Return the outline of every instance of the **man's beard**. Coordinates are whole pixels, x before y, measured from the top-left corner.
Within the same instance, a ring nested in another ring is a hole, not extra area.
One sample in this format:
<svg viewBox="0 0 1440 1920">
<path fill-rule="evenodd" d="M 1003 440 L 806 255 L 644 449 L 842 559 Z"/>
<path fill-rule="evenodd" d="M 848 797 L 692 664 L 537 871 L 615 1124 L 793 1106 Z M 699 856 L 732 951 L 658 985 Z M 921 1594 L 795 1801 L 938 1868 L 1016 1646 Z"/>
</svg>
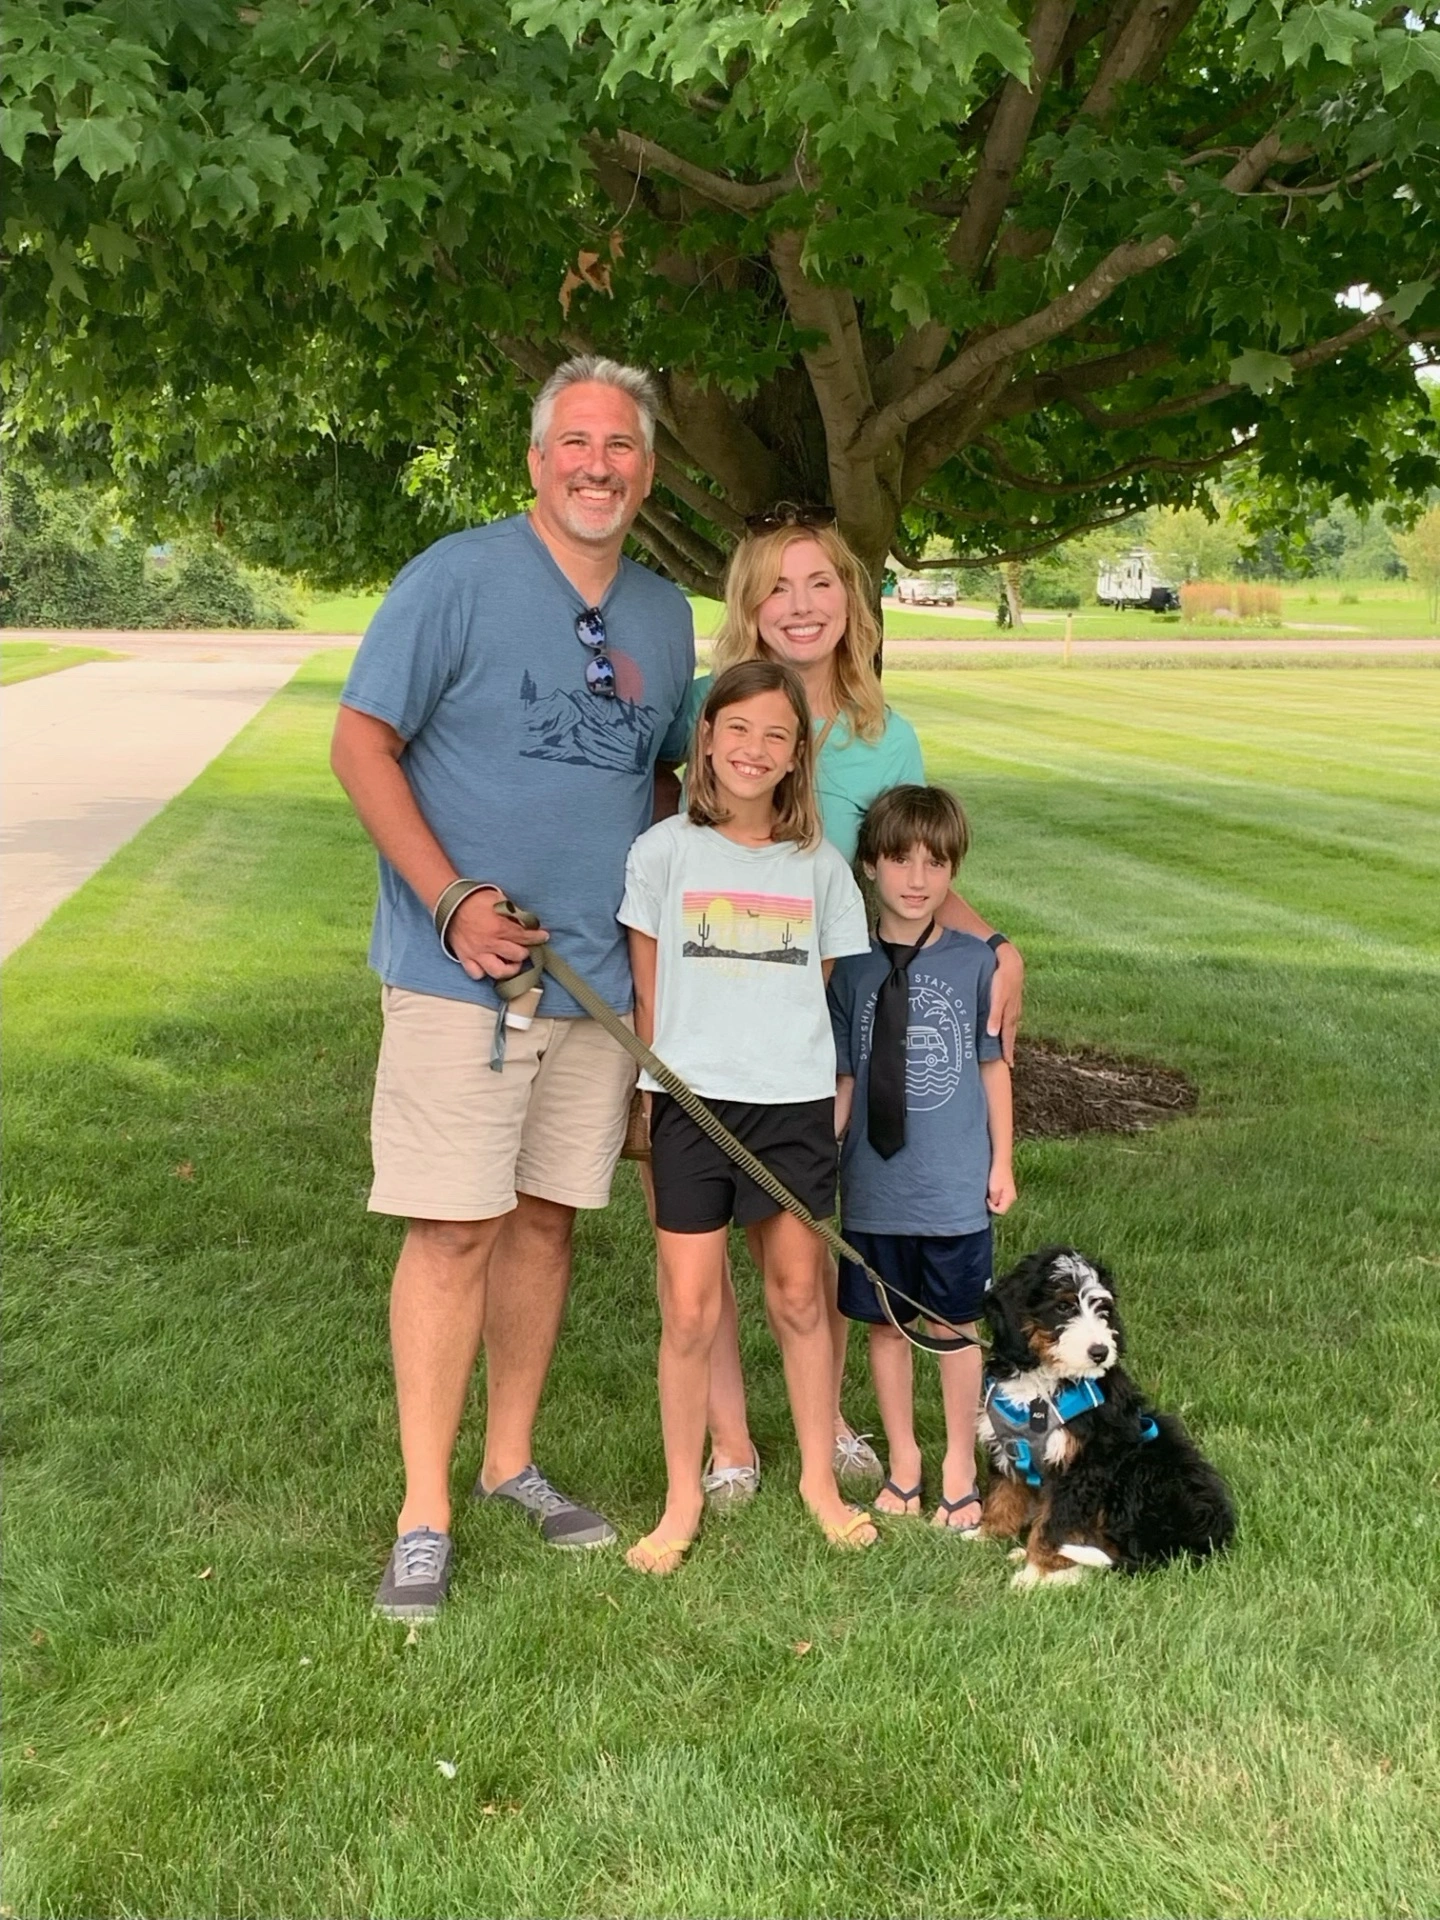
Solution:
<svg viewBox="0 0 1440 1920">
<path fill-rule="evenodd" d="M 633 515 L 625 493 L 621 491 L 614 493 L 615 506 L 612 513 L 601 520 L 593 517 L 576 503 L 569 492 L 564 495 L 557 516 L 568 533 L 580 540 L 605 540 L 627 527 Z"/>
</svg>

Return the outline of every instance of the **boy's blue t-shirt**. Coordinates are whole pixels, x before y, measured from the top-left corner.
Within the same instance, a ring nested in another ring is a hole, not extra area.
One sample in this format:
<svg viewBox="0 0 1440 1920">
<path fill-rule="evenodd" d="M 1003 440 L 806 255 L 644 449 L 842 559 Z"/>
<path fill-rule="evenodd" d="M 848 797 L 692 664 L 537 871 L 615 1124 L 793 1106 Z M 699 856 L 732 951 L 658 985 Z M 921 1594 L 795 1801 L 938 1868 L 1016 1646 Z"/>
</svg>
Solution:
<svg viewBox="0 0 1440 1920">
<path fill-rule="evenodd" d="M 575 618 L 587 605 L 523 514 L 444 538 L 402 569 L 366 632 L 340 699 L 344 704 L 386 721 L 409 742 L 400 762 L 423 815 L 461 875 L 494 882 L 541 918 L 559 952 L 618 1010 L 633 1002 L 625 932 L 616 920 L 628 848 L 650 823 L 656 760 L 683 760 L 694 655 L 690 606 L 679 589 L 625 558 L 601 605 L 619 696 L 606 701 L 586 690 L 585 669 L 593 655 L 576 637 Z M 369 962 L 387 983 L 446 998 L 498 1005 L 491 981 L 474 982 L 441 950 L 427 906 L 383 858 Z M 541 1012 L 574 1018 L 581 1010 L 556 982 L 547 979 Z"/>
<path fill-rule="evenodd" d="M 905 1145 L 887 1161 L 869 1145 L 866 1126 L 870 1053 L 876 996 L 891 964 L 876 941 L 867 954 L 838 960 L 828 988 L 839 1075 L 855 1076 L 854 1101 L 839 1163 L 843 1230 L 936 1237 L 977 1232 L 990 1221 L 986 1200 L 991 1156 L 986 1103 L 978 1063 L 1003 1057 L 1000 1038 L 985 1032 L 996 957 L 983 940 L 946 928 L 909 966 Z"/>
</svg>

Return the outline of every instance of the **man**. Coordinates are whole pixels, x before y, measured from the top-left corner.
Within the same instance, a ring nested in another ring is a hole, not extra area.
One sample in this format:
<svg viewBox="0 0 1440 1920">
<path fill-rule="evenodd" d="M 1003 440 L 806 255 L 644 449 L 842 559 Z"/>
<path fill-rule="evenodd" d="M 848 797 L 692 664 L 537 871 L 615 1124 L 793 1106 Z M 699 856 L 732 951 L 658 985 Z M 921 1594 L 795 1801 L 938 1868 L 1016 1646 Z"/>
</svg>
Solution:
<svg viewBox="0 0 1440 1920">
<path fill-rule="evenodd" d="M 548 937 L 614 1007 L 628 1009 L 632 993 L 618 908 L 628 845 L 649 824 L 656 785 L 685 754 L 684 718 L 694 665 L 693 624 L 684 595 L 620 551 L 653 478 L 654 391 L 645 373 L 588 355 L 562 365 L 536 398 L 528 460 L 536 500 L 529 513 L 442 539 L 403 568 L 367 631 L 341 698 L 331 764 L 380 853 L 380 892 L 369 958 L 383 980 L 384 1029 L 371 1122 L 375 1175 L 369 1207 L 409 1221 L 392 1288 L 390 1320 L 405 1487 L 394 1548 L 374 1604 L 389 1618 L 430 1618 L 447 1594 L 451 1563 L 449 1468 L 482 1332 L 487 1350 L 487 1447 L 474 1495 L 522 1507 L 554 1545 L 589 1548 L 615 1540 L 607 1520 L 557 1491 L 532 1462 L 532 1429 L 569 1286 L 574 1210 L 606 1204 L 635 1072 L 627 1055 L 550 980 L 531 1026 L 508 1024 L 493 982 L 517 972 L 532 945 Z M 504 894 L 540 915 L 541 931 L 526 933 L 496 911 Z"/>
</svg>

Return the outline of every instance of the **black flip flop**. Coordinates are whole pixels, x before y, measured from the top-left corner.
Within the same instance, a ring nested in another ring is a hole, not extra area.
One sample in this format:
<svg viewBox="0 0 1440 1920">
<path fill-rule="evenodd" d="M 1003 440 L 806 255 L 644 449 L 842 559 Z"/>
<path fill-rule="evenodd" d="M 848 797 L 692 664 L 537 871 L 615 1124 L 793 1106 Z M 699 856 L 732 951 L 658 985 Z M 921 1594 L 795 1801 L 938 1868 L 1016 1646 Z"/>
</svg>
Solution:
<svg viewBox="0 0 1440 1920">
<path fill-rule="evenodd" d="M 923 1502 L 922 1483 L 918 1482 L 909 1490 L 902 1489 L 893 1479 L 887 1477 L 878 1492 L 889 1492 L 896 1498 L 907 1505 L 912 1500 Z M 922 1518 L 924 1513 L 895 1512 L 875 1506 L 873 1510 L 882 1519 Z"/>
<path fill-rule="evenodd" d="M 981 1525 L 953 1527 L 948 1518 L 968 1505 L 984 1506 L 977 1484 L 965 1495 L 953 1501 L 941 1496 L 937 1502 L 937 1512 L 943 1512 L 948 1517 L 940 1530 L 954 1534 L 963 1539 L 973 1539 L 979 1536 Z"/>
</svg>

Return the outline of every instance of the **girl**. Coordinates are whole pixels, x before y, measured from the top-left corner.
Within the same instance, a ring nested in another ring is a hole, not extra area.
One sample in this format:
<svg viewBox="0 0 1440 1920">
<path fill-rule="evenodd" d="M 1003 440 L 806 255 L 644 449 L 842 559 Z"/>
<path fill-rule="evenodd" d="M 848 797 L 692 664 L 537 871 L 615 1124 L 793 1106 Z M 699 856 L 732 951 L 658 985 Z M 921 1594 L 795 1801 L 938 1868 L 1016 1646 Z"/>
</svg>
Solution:
<svg viewBox="0 0 1440 1920">
<path fill-rule="evenodd" d="M 842 856 L 821 837 L 813 789 L 811 724 L 802 684 L 791 668 L 754 660 L 719 675 L 702 705 L 692 750 L 686 811 L 653 827 L 631 847 L 619 919 L 629 928 L 637 1031 L 815 1214 L 829 1215 L 835 1196 L 835 1054 L 824 989 L 834 959 L 870 949 L 861 896 Z M 778 1338 L 801 1458 L 800 1494 L 832 1545 L 863 1548 L 877 1537 L 865 1513 L 843 1503 L 833 1471 L 829 1336 L 823 1293 L 825 1254 L 817 1237 L 739 1172 L 680 1107 L 641 1075 L 649 1099 L 662 1328 L 659 1383 L 668 1495 L 660 1522 L 626 1557 L 640 1571 L 666 1575 L 677 1569 L 699 1529 L 711 1349 L 719 1322 L 729 1222 L 742 1224 L 765 1281 L 768 1316 Z"/>
<path fill-rule="evenodd" d="M 876 796 L 898 785 L 925 783 L 919 740 L 908 722 L 885 703 L 876 665 L 882 632 L 871 607 L 869 579 L 859 558 L 835 528 L 832 510 L 781 503 L 753 521 L 732 555 L 727 577 L 724 621 L 714 644 L 717 671 L 750 659 L 788 663 L 802 678 L 815 732 L 816 788 L 824 836 L 849 860 L 854 858 L 861 819 Z M 734 1294 L 727 1276 L 712 1371 L 711 1426 L 713 1453 L 704 1479 L 709 1499 L 720 1508 L 741 1503 L 759 1488 L 759 1462 L 748 1429 Z M 940 926 L 984 939 L 997 951 L 990 1026 L 1002 1034 L 1008 1059 L 1020 1010 L 1024 967 L 1019 952 L 952 890 L 936 913 Z M 832 1340 L 832 1411 L 835 1469 L 842 1479 L 879 1481 L 884 1470 L 866 1438 L 849 1427 L 840 1406 L 849 1323 L 837 1308 L 835 1266 L 826 1255 L 827 1298 Z M 875 1505 L 887 1513 L 914 1510 L 883 1490 Z M 709 680 L 696 682 L 697 706 L 709 690 Z"/>
</svg>

